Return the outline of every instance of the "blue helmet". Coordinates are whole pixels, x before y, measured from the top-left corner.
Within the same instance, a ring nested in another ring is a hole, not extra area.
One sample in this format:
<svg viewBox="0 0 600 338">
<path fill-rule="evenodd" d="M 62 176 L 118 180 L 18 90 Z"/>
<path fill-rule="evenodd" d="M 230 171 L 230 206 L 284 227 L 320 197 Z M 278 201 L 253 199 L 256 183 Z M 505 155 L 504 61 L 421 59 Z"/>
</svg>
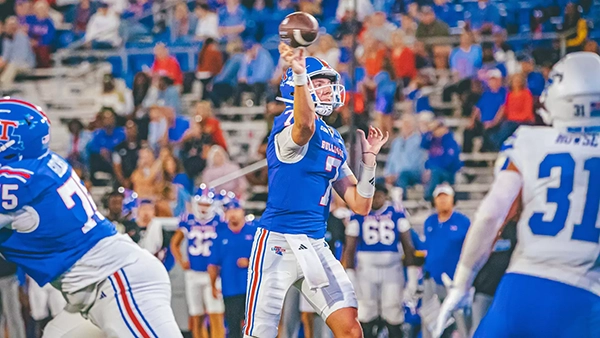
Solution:
<svg viewBox="0 0 600 338">
<path fill-rule="evenodd" d="M 203 182 L 196 191 L 192 199 L 192 211 L 196 217 L 203 219 L 209 219 L 213 217 L 215 213 L 215 209 L 214 204 L 216 196 L 214 189 L 209 189 Z"/>
<path fill-rule="evenodd" d="M 0 100 L 0 165 L 5 165 L 9 163 L 25 159 L 35 159 L 45 154 L 48 150 L 50 139 L 49 128 L 50 130 L 50 122 L 48 118 L 41 108 L 30 103 L 19 100 L 6 98 Z"/>
<path fill-rule="evenodd" d="M 236 209 L 240 209 L 242 208 L 241 203 L 237 198 L 233 192 L 228 192 L 224 200 L 223 201 L 223 205 L 225 210 Z"/>
<path fill-rule="evenodd" d="M 342 106 L 345 94 L 345 88 L 340 82 L 340 74 L 327 64 L 327 62 L 315 57 L 310 56 L 305 58 L 306 69 L 308 78 L 308 86 L 316 109 L 316 113 L 322 116 L 328 116 L 336 109 Z M 280 88 L 281 96 L 277 99 L 289 105 L 293 104 L 294 96 L 294 84 L 292 67 L 290 67 L 282 76 L 280 84 Z M 319 98 L 316 92 L 326 90 L 327 87 L 331 90 L 331 99 L 324 101 Z M 331 83 L 317 87 L 316 88 L 311 80 L 322 78 L 330 79 Z"/>
<path fill-rule="evenodd" d="M 122 215 L 127 216 L 129 220 L 135 220 L 137 217 L 138 202 L 139 202 L 138 198 L 138 194 L 132 190 L 126 189 L 123 187 L 119 187 L 118 190 L 119 193 L 123 194 L 123 200 Z"/>
</svg>

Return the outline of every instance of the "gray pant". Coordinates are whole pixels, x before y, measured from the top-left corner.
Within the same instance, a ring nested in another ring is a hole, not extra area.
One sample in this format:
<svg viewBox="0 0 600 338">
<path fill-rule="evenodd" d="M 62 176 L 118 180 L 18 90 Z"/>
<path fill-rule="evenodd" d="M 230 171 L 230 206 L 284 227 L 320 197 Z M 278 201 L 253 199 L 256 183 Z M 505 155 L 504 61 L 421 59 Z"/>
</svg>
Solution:
<svg viewBox="0 0 600 338">
<path fill-rule="evenodd" d="M 0 323 L 6 323 L 9 335 L 10 338 L 25 338 L 25 327 L 21 312 L 21 305 L 19 299 L 19 287 L 16 275 L 0 278 L 0 301 L 2 308 Z M 4 327 L 3 324 L 0 328 L 0 338 L 4 338 Z"/>
<path fill-rule="evenodd" d="M 424 290 L 423 299 L 431 299 L 435 294 L 439 299 L 442 303 L 447 294 L 445 286 L 436 284 L 432 278 L 424 280 Z M 465 316 L 465 313 L 461 310 L 454 312 L 453 316 L 456 322 L 456 326 L 461 338 L 468 338 L 469 336 L 470 316 Z M 422 338 L 432 338 L 431 332 L 427 328 L 427 323 L 422 323 Z"/>
<path fill-rule="evenodd" d="M 485 294 L 479 293 L 475 293 L 472 306 L 471 323 L 471 329 L 470 333 L 472 338 L 478 326 L 487 313 L 493 301 L 493 297 Z"/>
</svg>

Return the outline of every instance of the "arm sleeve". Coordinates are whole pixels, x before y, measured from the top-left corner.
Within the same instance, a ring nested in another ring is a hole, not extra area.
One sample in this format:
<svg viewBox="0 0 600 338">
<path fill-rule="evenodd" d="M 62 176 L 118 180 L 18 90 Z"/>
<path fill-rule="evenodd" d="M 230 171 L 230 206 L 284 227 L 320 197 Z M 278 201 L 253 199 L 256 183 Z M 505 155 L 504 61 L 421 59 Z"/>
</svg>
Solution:
<svg viewBox="0 0 600 338">
<path fill-rule="evenodd" d="M 397 226 L 400 233 L 403 233 L 410 230 L 411 229 L 411 225 L 407 218 L 402 215 L 397 221 Z"/>
<path fill-rule="evenodd" d="M 275 141 L 276 153 L 279 160 L 284 163 L 295 163 L 301 160 L 305 155 L 308 149 L 308 143 L 303 146 L 298 145 L 293 141 L 292 136 L 292 125 L 288 125 L 290 126 L 285 127 L 282 131 L 275 136 Z"/>
</svg>

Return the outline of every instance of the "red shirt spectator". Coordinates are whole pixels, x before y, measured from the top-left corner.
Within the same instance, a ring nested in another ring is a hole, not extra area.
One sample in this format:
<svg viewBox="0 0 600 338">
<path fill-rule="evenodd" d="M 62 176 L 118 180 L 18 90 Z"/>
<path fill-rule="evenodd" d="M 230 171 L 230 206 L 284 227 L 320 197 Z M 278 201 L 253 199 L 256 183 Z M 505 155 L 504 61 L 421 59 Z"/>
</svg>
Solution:
<svg viewBox="0 0 600 338">
<path fill-rule="evenodd" d="M 226 141 L 221 128 L 219 120 L 213 116 L 211 107 L 210 102 L 206 101 L 201 101 L 196 104 L 194 118 L 195 122 L 199 125 L 202 133 L 210 135 L 214 144 L 221 146 L 223 149 L 227 150 Z"/>
<path fill-rule="evenodd" d="M 391 39 L 392 45 L 391 59 L 395 72 L 397 78 L 402 79 L 407 79 L 412 80 L 417 74 L 415 54 L 411 49 L 404 45 L 404 34 L 400 29 L 393 32 Z"/>
<path fill-rule="evenodd" d="M 176 58 L 172 56 L 170 56 L 168 50 L 164 44 L 158 43 L 155 47 L 154 51 L 155 53 L 155 58 L 154 62 L 152 66 L 152 73 L 167 76 L 173 80 L 175 85 L 181 85 L 183 82 L 183 74 L 179 64 Z"/>
<path fill-rule="evenodd" d="M 525 88 L 523 76 L 519 74 L 514 76 L 511 91 L 508 93 L 505 105 L 505 116 L 506 120 L 521 123 L 532 123 L 535 121 L 533 96 L 529 89 Z"/>
</svg>

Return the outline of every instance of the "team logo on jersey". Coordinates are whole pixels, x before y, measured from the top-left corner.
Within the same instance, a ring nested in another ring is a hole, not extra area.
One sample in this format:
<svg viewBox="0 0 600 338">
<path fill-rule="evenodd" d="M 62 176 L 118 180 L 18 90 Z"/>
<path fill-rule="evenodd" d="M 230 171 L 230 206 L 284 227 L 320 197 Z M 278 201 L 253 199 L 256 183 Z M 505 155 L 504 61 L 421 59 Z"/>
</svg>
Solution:
<svg viewBox="0 0 600 338">
<path fill-rule="evenodd" d="M 452 225 L 449 227 L 450 231 L 457 231 L 458 229 L 459 228 L 455 225 Z"/>
<path fill-rule="evenodd" d="M 271 251 L 278 255 L 282 256 L 286 251 L 286 249 L 281 247 L 282 246 L 275 246 L 271 248 Z"/>
<path fill-rule="evenodd" d="M 600 117 L 600 101 L 596 102 L 592 102 L 590 105 L 590 110 L 591 108 L 590 115 L 592 117 Z"/>
</svg>

